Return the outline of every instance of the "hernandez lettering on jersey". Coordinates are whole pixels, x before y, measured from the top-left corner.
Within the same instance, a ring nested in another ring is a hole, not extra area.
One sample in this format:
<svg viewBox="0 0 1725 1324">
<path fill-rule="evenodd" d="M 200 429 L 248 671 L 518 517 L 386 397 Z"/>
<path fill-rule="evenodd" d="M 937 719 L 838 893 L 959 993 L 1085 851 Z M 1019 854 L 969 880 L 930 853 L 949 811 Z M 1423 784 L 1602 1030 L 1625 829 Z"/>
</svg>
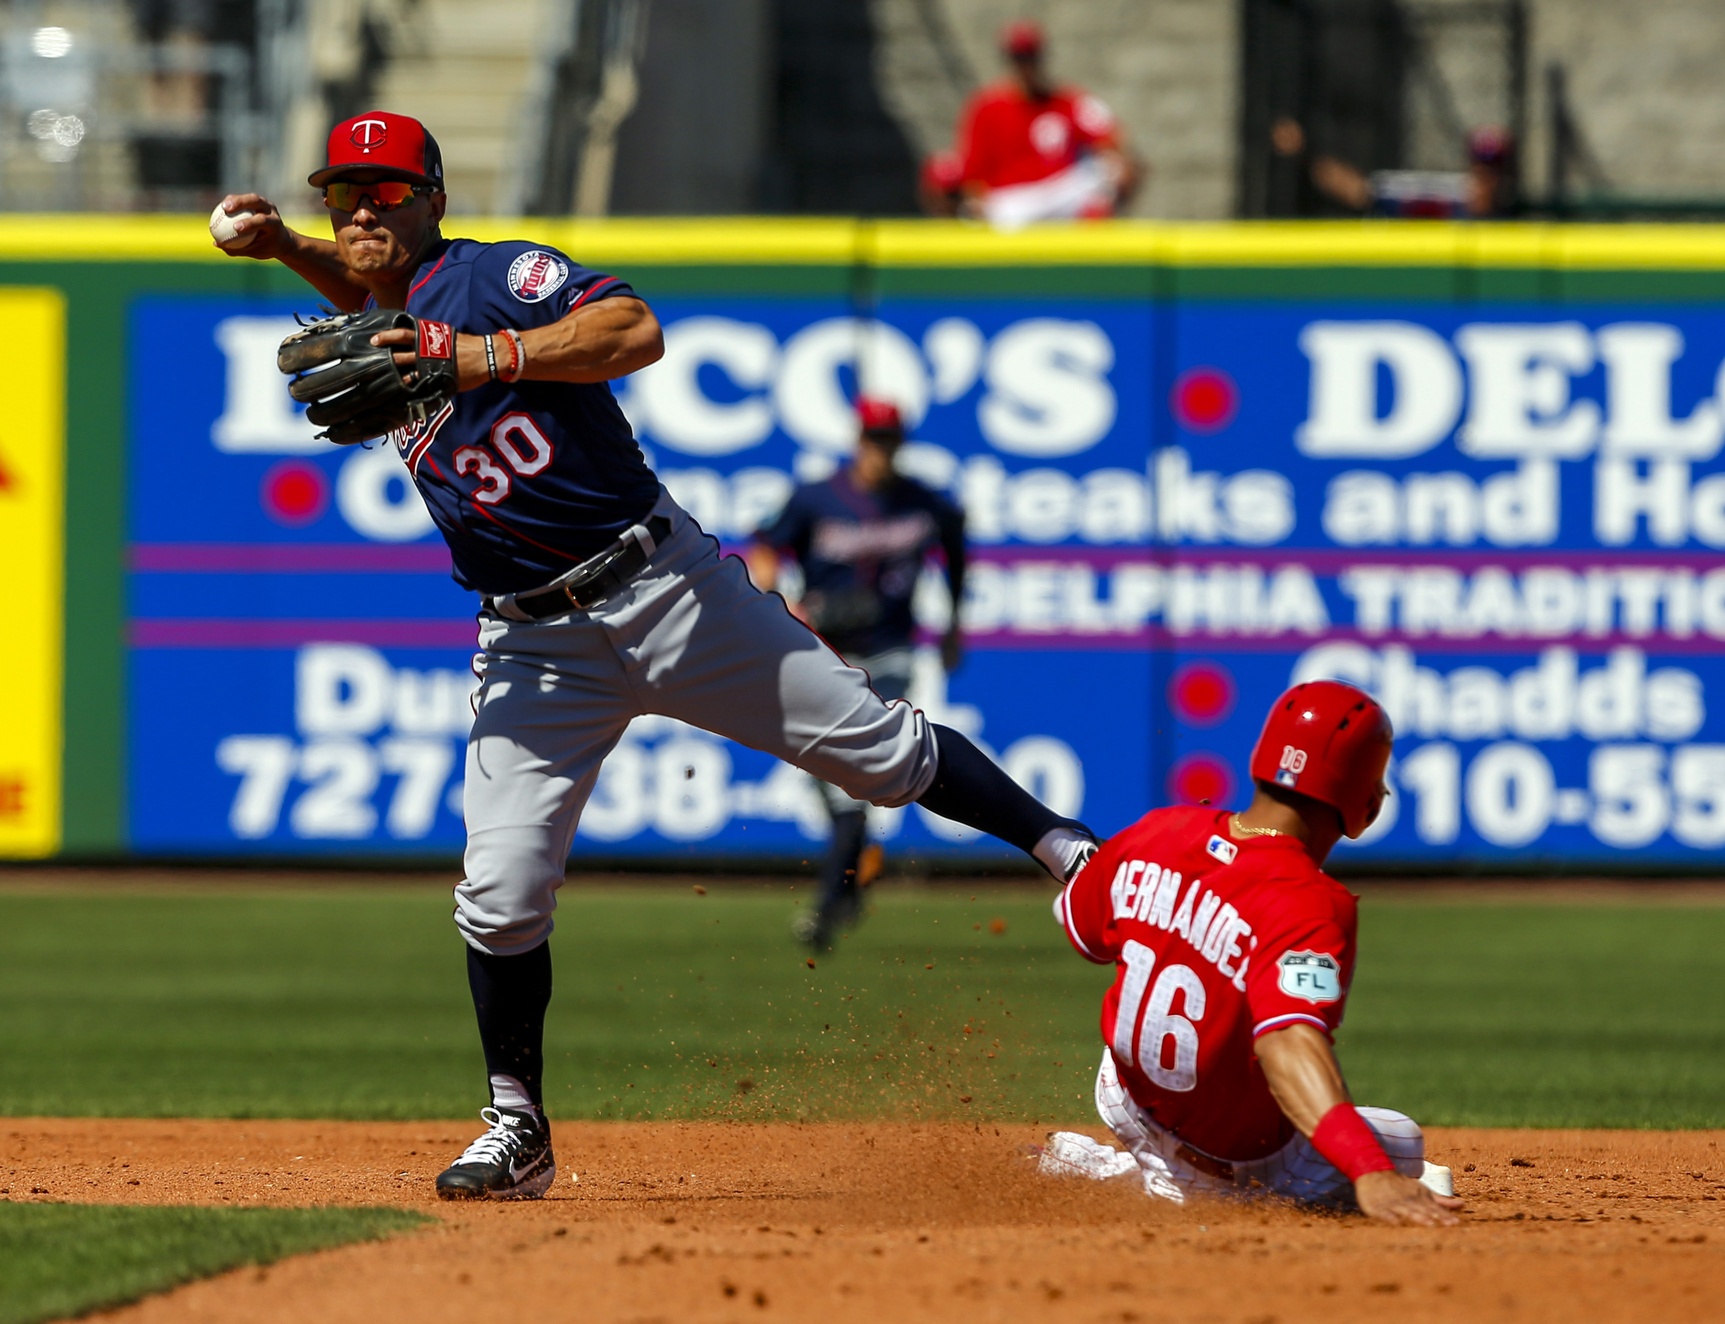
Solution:
<svg viewBox="0 0 1725 1324">
<path fill-rule="evenodd" d="M 1245 991 L 1244 977 L 1249 958 L 1241 959 L 1244 944 L 1255 945 L 1250 923 L 1242 918 L 1235 908 L 1206 887 L 1199 898 L 1202 881 L 1195 879 L 1182 890 L 1182 874 L 1150 861 L 1121 861 L 1110 887 L 1115 920 L 1132 918 L 1183 938 L 1193 953 L 1210 963 L 1240 991 Z"/>
<path fill-rule="evenodd" d="M 426 423 L 389 434 L 450 548 L 457 583 L 488 595 L 515 592 L 546 584 L 610 543 L 649 512 L 660 490 L 607 383 L 522 382 L 498 381 L 464 392 Z M 488 244 L 457 238 L 432 247 L 410 287 L 406 310 L 421 319 L 423 352 L 448 354 L 455 334 L 477 334 L 550 325 L 589 301 L 634 293 L 619 279 L 580 267 L 555 251 L 517 241 Z"/>
<path fill-rule="evenodd" d="M 1075 948 L 1090 961 L 1117 965 L 1116 979 L 1104 999 L 1100 1027 L 1124 1086 L 1140 1106 L 1193 1147 L 1218 1158 L 1247 1160 L 1271 1153 L 1290 1138 L 1293 1131 L 1269 1091 L 1251 1046 L 1257 1036 L 1304 1023 L 1330 1035 L 1341 1023 L 1355 958 L 1356 911 L 1354 897 L 1319 869 L 1295 837 L 1230 837 L 1228 811 L 1180 808 L 1154 811 L 1106 843 L 1056 903 L 1056 912 Z"/>
</svg>

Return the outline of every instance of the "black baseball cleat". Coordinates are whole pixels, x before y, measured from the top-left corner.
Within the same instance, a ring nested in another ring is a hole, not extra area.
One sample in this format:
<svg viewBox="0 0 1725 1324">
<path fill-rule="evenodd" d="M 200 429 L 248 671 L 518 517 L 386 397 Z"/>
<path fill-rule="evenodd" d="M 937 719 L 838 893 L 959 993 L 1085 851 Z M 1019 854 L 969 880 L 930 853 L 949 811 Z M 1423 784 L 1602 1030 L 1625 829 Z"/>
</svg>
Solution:
<svg viewBox="0 0 1725 1324">
<path fill-rule="evenodd" d="M 489 1107 L 480 1112 L 489 1129 L 472 1143 L 461 1157 L 436 1178 L 436 1192 L 441 1199 L 539 1199 L 555 1180 L 555 1165 L 548 1125 L 542 1117 L 527 1111 Z"/>
</svg>

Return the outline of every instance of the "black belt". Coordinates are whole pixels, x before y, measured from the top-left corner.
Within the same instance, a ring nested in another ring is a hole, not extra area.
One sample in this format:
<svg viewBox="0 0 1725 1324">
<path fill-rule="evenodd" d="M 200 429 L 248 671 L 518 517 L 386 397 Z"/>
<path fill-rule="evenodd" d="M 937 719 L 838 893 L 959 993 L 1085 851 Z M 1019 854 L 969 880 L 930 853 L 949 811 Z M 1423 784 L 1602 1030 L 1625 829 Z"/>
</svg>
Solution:
<svg viewBox="0 0 1725 1324">
<path fill-rule="evenodd" d="M 535 620 L 567 614 L 572 610 L 589 610 L 635 577 L 647 564 L 650 554 L 637 538 L 624 536 L 585 563 L 590 568 L 548 586 L 514 594 L 513 607 Z M 665 516 L 652 516 L 644 525 L 656 548 L 663 545 L 671 536 L 671 523 Z M 496 611 L 497 598 L 488 597 L 483 600 L 486 610 Z"/>
<path fill-rule="evenodd" d="M 1184 1142 L 1179 1142 L 1176 1146 L 1176 1155 L 1197 1170 L 1222 1181 L 1232 1183 L 1235 1179 L 1235 1169 L 1233 1164 L 1225 1160 L 1218 1159 L 1195 1149 Z"/>
</svg>

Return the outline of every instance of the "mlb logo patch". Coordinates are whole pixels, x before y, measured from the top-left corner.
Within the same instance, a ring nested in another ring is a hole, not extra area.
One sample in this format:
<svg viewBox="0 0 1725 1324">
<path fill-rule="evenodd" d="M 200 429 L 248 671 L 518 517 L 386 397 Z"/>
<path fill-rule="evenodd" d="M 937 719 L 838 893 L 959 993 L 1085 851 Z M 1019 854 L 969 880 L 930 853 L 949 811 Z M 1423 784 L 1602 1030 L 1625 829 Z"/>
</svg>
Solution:
<svg viewBox="0 0 1725 1324">
<path fill-rule="evenodd" d="M 1275 778 L 1276 784 L 1292 788 L 1297 784 L 1297 773 L 1289 769 L 1284 768 L 1277 771 Z"/>
<path fill-rule="evenodd" d="M 1283 955 L 1278 962 L 1280 990 L 1287 995 L 1315 1003 L 1335 1002 L 1342 997 L 1338 962 L 1332 955 L 1313 951 L 1292 951 Z"/>
<path fill-rule="evenodd" d="M 1238 847 L 1233 843 L 1218 835 L 1213 834 L 1208 841 L 1206 849 L 1209 854 L 1226 865 L 1233 863 L 1237 857 Z"/>
<path fill-rule="evenodd" d="M 510 291 L 520 301 L 530 303 L 543 301 L 564 284 L 568 277 L 569 271 L 567 264 L 554 255 L 543 250 L 532 250 L 517 257 L 510 266 L 507 278 Z"/>
</svg>

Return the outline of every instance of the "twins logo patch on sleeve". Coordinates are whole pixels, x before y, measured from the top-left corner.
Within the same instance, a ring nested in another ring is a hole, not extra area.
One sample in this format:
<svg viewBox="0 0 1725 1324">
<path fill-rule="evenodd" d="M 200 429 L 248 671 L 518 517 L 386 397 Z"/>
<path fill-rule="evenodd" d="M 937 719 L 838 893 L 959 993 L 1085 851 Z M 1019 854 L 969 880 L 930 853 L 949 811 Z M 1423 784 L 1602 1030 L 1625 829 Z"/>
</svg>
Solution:
<svg viewBox="0 0 1725 1324">
<path fill-rule="evenodd" d="M 507 277 L 510 291 L 517 299 L 527 303 L 540 302 L 557 290 L 566 280 L 569 274 L 567 264 L 553 254 L 540 250 L 531 250 L 520 255 L 511 263 Z"/>
<path fill-rule="evenodd" d="M 1342 995 L 1340 980 L 1339 963 L 1329 954 L 1310 951 L 1289 951 L 1278 960 L 1280 989 L 1288 995 L 1315 1003 L 1325 1003 L 1339 1000 Z"/>
</svg>

